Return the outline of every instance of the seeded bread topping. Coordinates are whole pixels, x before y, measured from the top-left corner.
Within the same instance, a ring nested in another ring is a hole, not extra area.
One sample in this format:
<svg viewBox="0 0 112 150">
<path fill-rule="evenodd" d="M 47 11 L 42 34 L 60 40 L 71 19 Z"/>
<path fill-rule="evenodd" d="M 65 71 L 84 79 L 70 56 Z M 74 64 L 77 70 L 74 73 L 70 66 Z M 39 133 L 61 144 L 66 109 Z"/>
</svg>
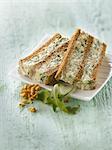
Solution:
<svg viewBox="0 0 112 150">
<path fill-rule="evenodd" d="M 74 79 L 78 72 L 80 68 L 79 67 L 82 62 L 83 58 L 84 58 L 85 48 L 87 45 L 87 40 L 89 36 L 89 35 L 85 33 L 81 33 L 81 34 L 78 38 L 74 46 L 74 49 L 68 62 L 65 69 L 62 71 L 61 80 L 62 80 L 71 84 L 73 83 Z"/>
</svg>

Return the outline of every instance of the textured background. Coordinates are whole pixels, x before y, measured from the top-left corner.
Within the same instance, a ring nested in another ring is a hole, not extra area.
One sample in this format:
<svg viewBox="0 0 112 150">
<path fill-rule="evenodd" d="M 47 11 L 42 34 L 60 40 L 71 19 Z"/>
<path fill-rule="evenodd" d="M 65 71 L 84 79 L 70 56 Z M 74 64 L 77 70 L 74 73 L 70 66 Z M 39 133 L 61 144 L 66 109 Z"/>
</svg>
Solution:
<svg viewBox="0 0 112 150">
<path fill-rule="evenodd" d="M 112 45 L 111 46 L 112 36 L 112 2 L 108 0 L 104 1 L 98 0 L 87 0 L 83 1 L 79 0 L 65 1 L 56 2 L 46 0 L 45 2 L 39 1 L 29 1 L 23 2 L 19 0 L 11 1 L 0 1 L 0 150 L 111 150 L 112 148 L 112 82 L 112 78 L 96 97 L 92 101 L 88 102 L 84 102 L 78 101 L 81 106 L 81 110 L 77 115 L 71 116 L 61 112 L 54 113 L 51 108 L 41 103 L 36 104 L 39 109 L 39 112 L 35 114 L 30 114 L 26 109 L 21 112 L 17 107 L 19 99 L 18 93 L 21 82 L 11 78 L 8 74 L 12 67 L 18 60 L 20 56 L 25 50 L 25 49 L 30 48 L 37 43 L 39 39 L 41 39 L 44 34 L 58 31 L 66 35 L 70 35 L 76 27 L 81 27 L 108 43 L 108 51 L 112 52 L 111 51 Z"/>
</svg>

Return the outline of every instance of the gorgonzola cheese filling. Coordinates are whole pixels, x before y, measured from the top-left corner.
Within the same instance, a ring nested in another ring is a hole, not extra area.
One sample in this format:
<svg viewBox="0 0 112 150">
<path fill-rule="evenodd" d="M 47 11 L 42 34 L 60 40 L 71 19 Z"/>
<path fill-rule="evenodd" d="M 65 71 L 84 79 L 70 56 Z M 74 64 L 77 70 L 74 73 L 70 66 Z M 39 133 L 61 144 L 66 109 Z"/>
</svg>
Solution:
<svg viewBox="0 0 112 150">
<path fill-rule="evenodd" d="M 96 66 L 99 62 L 99 59 L 102 51 L 101 50 L 101 42 L 100 44 L 99 40 L 95 39 L 94 38 L 93 43 L 90 49 L 88 56 L 87 56 L 85 65 L 83 73 L 81 80 L 81 81 L 86 82 L 93 79 L 92 78 L 93 71 Z"/>
<path fill-rule="evenodd" d="M 41 82 L 43 82 L 43 77 L 45 80 L 46 75 L 46 71 L 47 72 L 53 69 L 54 69 L 59 65 L 60 65 L 61 62 L 63 58 L 66 51 L 60 50 L 62 51 L 57 52 L 50 57 L 50 58 L 47 62 L 42 64 L 40 68 L 37 70 L 36 71 L 34 76 L 33 79 L 35 79 Z"/>
<path fill-rule="evenodd" d="M 85 33 L 81 33 L 81 34 L 78 38 L 74 46 L 74 50 L 73 50 L 71 55 L 70 53 L 70 57 L 66 66 L 66 67 L 62 72 L 61 76 L 61 80 L 62 80 L 71 84 L 73 84 L 73 80 L 74 81 L 77 74 L 80 69 L 80 66 L 84 58 L 85 50 L 86 45 L 87 47 L 87 40 L 89 36 L 89 35 Z"/>
</svg>

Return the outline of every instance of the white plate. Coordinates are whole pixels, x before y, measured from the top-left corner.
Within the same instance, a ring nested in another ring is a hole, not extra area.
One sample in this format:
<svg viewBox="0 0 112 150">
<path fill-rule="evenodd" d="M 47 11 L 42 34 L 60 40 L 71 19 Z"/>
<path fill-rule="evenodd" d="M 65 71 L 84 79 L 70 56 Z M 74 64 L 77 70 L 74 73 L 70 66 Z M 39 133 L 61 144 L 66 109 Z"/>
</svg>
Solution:
<svg viewBox="0 0 112 150">
<path fill-rule="evenodd" d="M 112 55 L 110 54 L 106 54 L 106 56 L 103 61 L 102 65 L 100 66 L 98 74 L 96 83 L 97 83 L 96 89 L 92 90 L 77 90 L 75 93 L 71 94 L 72 97 L 78 99 L 85 101 L 90 101 L 104 86 L 110 78 L 112 75 Z M 39 84 L 40 83 L 36 82 L 35 82 L 26 77 L 22 76 L 18 73 L 18 69 L 17 68 L 19 67 L 15 66 L 17 67 L 13 67 L 13 70 L 8 74 L 11 76 L 15 78 L 23 81 L 27 83 L 35 83 Z M 52 88 L 52 86 L 48 86 L 43 84 L 40 84 L 43 88 L 45 88 L 49 90 L 53 89 Z M 48 36 L 49 35 L 45 36 L 44 35 L 44 40 L 41 40 L 41 44 L 39 42 L 38 46 L 35 47 L 38 47 L 43 43 L 43 41 L 47 40 Z M 30 52 L 31 54 L 31 49 Z"/>
</svg>

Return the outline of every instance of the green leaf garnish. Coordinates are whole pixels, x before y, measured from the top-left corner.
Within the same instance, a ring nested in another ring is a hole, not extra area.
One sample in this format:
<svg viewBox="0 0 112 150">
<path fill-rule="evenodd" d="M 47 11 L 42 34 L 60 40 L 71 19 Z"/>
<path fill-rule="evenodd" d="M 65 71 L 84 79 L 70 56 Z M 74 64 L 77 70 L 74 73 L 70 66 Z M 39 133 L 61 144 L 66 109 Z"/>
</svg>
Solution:
<svg viewBox="0 0 112 150">
<path fill-rule="evenodd" d="M 49 95 L 50 97 L 50 92 L 47 90 L 43 89 L 41 90 L 40 90 L 37 96 L 37 100 L 38 99 L 44 102 L 45 103 L 49 102 L 48 101 Z"/>
<path fill-rule="evenodd" d="M 49 91 L 45 89 L 40 90 L 39 94 L 38 92 L 37 100 L 39 100 L 47 104 L 51 105 L 55 113 L 56 111 L 56 109 L 59 108 L 60 110 L 70 114 L 75 114 L 79 109 L 79 104 L 78 106 L 70 107 L 72 106 L 67 106 L 64 101 L 65 100 L 67 99 L 69 102 L 71 99 L 71 98 L 69 94 L 71 93 L 74 88 L 73 87 L 68 91 L 66 93 L 62 93 L 61 90 L 61 86 L 57 84 L 55 84 L 52 90 L 53 91 Z"/>
</svg>

